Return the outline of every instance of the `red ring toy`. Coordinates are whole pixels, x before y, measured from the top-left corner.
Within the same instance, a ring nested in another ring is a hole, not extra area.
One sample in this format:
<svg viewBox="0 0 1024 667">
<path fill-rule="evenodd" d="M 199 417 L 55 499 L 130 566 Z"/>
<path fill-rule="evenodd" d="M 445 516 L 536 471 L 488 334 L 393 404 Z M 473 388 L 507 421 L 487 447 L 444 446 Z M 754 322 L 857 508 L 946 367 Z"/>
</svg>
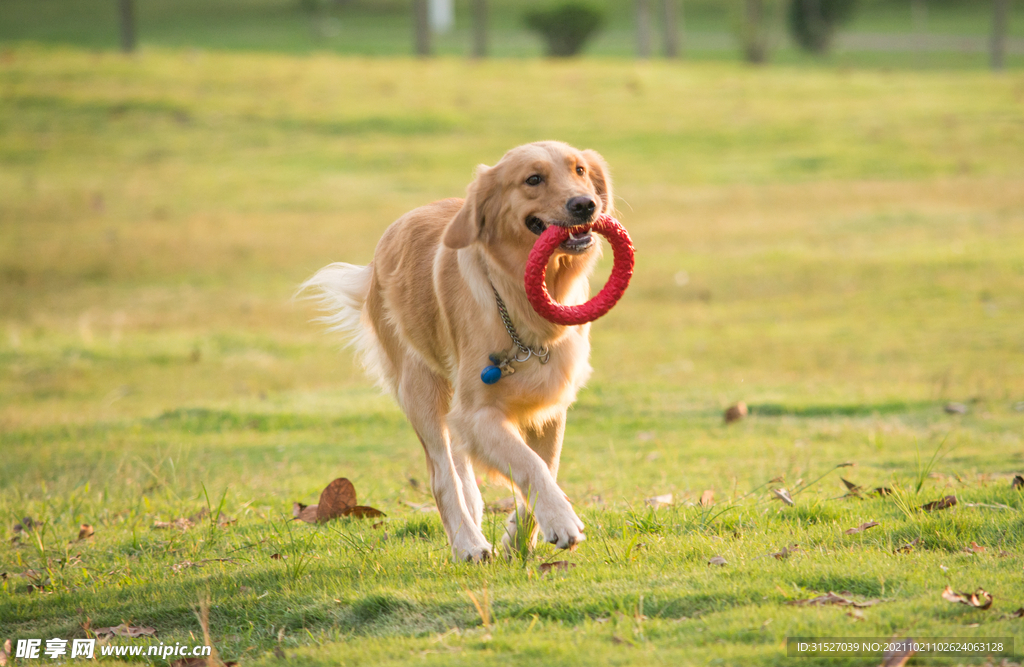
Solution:
<svg viewBox="0 0 1024 667">
<path fill-rule="evenodd" d="M 525 283 L 526 293 L 532 306 L 538 314 L 551 322 L 562 325 L 578 325 L 594 321 L 607 313 L 619 300 L 628 286 L 634 268 L 634 248 L 626 230 L 612 217 L 603 215 L 591 225 L 569 228 L 553 225 L 548 226 L 535 243 L 528 260 L 525 271 Z M 546 288 L 545 280 L 547 264 L 555 249 L 569 237 L 570 232 L 582 229 L 597 232 L 608 240 L 613 249 L 614 263 L 610 278 L 600 293 L 587 302 L 577 306 L 566 306 L 555 303 Z"/>
</svg>

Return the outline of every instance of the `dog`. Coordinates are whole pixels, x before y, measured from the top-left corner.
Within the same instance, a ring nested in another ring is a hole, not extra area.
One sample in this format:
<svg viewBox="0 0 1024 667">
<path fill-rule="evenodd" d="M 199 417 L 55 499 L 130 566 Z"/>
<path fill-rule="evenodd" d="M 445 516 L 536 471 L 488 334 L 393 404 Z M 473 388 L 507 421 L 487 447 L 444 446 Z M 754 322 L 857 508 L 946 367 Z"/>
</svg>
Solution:
<svg viewBox="0 0 1024 667">
<path fill-rule="evenodd" d="M 547 226 L 576 227 L 613 213 L 612 185 L 606 161 L 594 150 L 579 150 L 560 142 L 546 141 L 522 145 L 507 152 L 493 167 L 479 165 L 464 199 L 444 199 L 412 210 L 387 227 L 368 266 L 334 263 L 320 270 L 300 288 L 318 295 L 327 314 L 322 319 L 351 339 L 369 375 L 397 399 L 425 450 L 432 491 L 455 559 L 479 562 L 492 556 L 493 548 L 482 533 L 483 503 L 474 470 L 513 481 L 517 505 L 508 520 L 502 542 L 507 555 L 519 544 L 535 546 L 538 528 L 545 541 L 569 549 L 585 539 L 584 525 L 556 481 L 568 410 L 590 374 L 590 325 L 562 326 L 543 319 L 531 307 L 524 288 L 524 269 L 533 244 Z M 589 298 L 589 277 L 602 252 L 595 235 L 574 233 L 552 253 L 545 283 L 553 299 L 565 305 L 579 305 Z M 489 385 L 480 378 L 487 365 L 500 366 L 501 379 Z M 532 529 L 522 528 L 529 512 L 533 515 Z"/>
</svg>

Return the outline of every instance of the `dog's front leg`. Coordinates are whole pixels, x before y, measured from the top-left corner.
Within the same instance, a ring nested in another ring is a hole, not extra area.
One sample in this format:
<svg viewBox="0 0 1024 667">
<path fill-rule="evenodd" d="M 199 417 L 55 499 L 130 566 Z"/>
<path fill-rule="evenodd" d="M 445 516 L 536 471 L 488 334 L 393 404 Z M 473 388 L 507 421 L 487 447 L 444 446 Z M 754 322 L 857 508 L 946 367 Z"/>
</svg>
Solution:
<svg viewBox="0 0 1024 667">
<path fill-rule="evenodd" d="M 493 469 L 511 477 L 532 510 L 544 539 L 560 548 L 568 548 L 584 540 L 584 526 L 573 510 L 567 498 L 558 486 L 545 460 L 527 445 L 518 429 L 497 408 L 485 407 L 472 411 L 455 410 L 449 417 L 449 421 L 469 437 L 477 457 Z"/>
<path fill-rule="evenodd" d="M 449 430 L 445 425 L 442 411 L 446 404 L 446 392 L 440 381 L 424 366 L 407 362 L 399 387 L 400 402 L 420 440 L 426 455 L 432 490 L 444 527 L 450 542 L 454 559 L 475 561 L 486 560 L 492 552 L 492 547 L 481 532 L 479 515 L 482 511 L 482 505 L 471 467 L 462 451 L 453 459 Z M 469 505 L 463 488 L 464 478 L 466 484 L 473 484 L 467 490 Z"/>
<path fill-rule="evenodd" d="M 541 427 L 530 427 L 526 429 L 525 439 L 530 448 L 540 456 L 547 466 L 552 477 L 556 481 L 567 416 L 563 412 Z M 517 506 L 507 519 L 505 533 L 502 538 L 502 546 L 507 557 L 525 545 L 532 549 L 536 545 L 537 529 L 533 522 L 524 522 L 523 518 L 529 512 L 522 497 L 517 494 L 516 500 Z M 517 533 L 533 524 L 530 534 L 521 536 Z"/>
</svg>

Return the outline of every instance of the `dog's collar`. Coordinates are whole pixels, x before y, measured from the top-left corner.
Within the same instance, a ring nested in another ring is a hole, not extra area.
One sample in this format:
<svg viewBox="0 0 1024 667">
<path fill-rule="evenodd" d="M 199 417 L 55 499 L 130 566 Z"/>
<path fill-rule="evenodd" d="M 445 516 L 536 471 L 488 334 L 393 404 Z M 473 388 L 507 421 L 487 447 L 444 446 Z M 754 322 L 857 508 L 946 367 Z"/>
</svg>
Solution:
<svg viewBox="0 0 1024 667">
<path fill-rule="evenodd" d="M 481 380 L 486 384 L 494 384 L 506 375 L 513 374 L 515 370 L 511 363 L 523 363 L 535 356 L 541 364 L 546 364 L 550 358 L 550 350 L 545 346 L 535 348 L 525 345 L 520 338 L 513 324 L 507 308 L 499 293 L 492 283 L 488 280 L 493 292 L 500 317 L 515 347 L 506 353 L 493 353 L 488 357 L 492 365 L 485 367 L 481 374 Z"/>
</svg>

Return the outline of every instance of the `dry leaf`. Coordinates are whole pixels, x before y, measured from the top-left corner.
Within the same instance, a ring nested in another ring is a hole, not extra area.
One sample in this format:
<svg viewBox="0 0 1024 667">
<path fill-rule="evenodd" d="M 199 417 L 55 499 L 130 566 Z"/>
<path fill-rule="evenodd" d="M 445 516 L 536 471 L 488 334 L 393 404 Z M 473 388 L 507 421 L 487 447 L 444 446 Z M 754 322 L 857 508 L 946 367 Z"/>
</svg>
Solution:
<svg viewBox="0 0 1024 667">
<path fill-rule="evenodd" d="M 967 413 L 968 409 L 966 405 L 962 403 L 950 402 L 945 405 L 944 408 L 945 412 L 949 414 L 958 414 L 962 415 Z"/>
<path fill-rule="evenodd" d="M 547 574 L 553 571 L 568 571 L 568 570 L 576 567 L 577 564 L 566 561 L 557 561 L 553 562 L 542 563 L 538 566 L 538 570 L 542 575 Z"/>
<path fill-rule="evenodd" d="M 316 521 L 316 517 L 318 506 L 316 505 L 310 506 L 297 502 L 293 503 L 293 518 L 309 523 L 313 523 Z"/>
<path fill-rule="evenodd" d="M 788 601 L 787 604 L 805 606 L 835 605 L 850 606 L 861 608 L 872 606 L 879 603 L 881 600 L 875 599 L 859 602 L 843 596 L 850 595 L 849 591 L 840 595 L 833 592 L 829 592 L 828 594 L 809 599 Z"/>
<path fill-rule="evenodd" d="M 866 619 L 865 615 L 857 608 L 853 608 L 846 613 L 847 616 L 851 617 L 855 620 L 861 621 Z"/>
<path fill-rule="evenodd" d="M 613 643 L 618 644 L 626 644 L 630 646 L 635 646 L 635 643 L 631 640 L 620 637 L 614 634 L 611 639 Z"/>
<path fill-rule="evenodd" d="M 855 528 L 851 528 L 844 531 L 844 534 L 850 535 L 860 533 L 869 529 L 876 526 L 880 525 L 878 522 L 872 521 L 870 522 L 862 523 L 861 525 Z"/>
<path fill-rule="evenodd" d="M 79 541 L 87 539 L 93 537 L 94 533 L 94 529 L 92 525 L 84 523 L 80 525 L 80 530 L 77 538 Z"/>
<path fill-rule="evenodd" d="M 947 585 L 940 596 L 947 601 L 960 603 L 983 610 L 990 608 L 993 602 L 993 596 L 979 587 L 974 593 L 969 594 L 965 593 L 956 593 Z"/>
<path fill-rule="evenodd" d="M 383 512 L 373 507 L 357 505 L 357 506 L 347 508 L 342 513 L 343 516 L 350 516 L 356 518 L 376 518 L 386 516 Z"/>
<path fill-rule="evenodd" d="M 154 529 L 169 529 L 174 528 L 182 530 L 187 530 L 194 526 L 193 522 L 187 518 L 179 518 L 169 522 L 154 521 L 153 526 Z"/>
<path fill-rule="evenodd" d="M 94 632 L 98 638 L 103 635 L 135 638 L 143 636 L 152 636 L 156 634 L 156 629 L 148 627 L 139 627 L 131 626 L 123 623 L 113 627 L 97 628 Z"/>
<path fill-rule="evenodd" d="M 1011 483 L 1011 489 L 1020 489 L 1024 488 L 1024 476 L 1020 475 L 1016 475 L 1013 479 Z"/>
<path fill-rule="evenodd" d="M 941 499 L 924 504 L 919 508 L 925 511 L 935 511 L 944 509 L 955 506 L 957 503 L 957 498 L 953 495 L 948 495 Z"/>
<path fill-rule="evenodd" d="M 271 559 L 276 560 L 282 560 L 286 557 L 283 556 L 279 553 L 275 553 L 270 556 Z"/>
<path fill-rule="evenodd" d="M 893 553 L 904 553 L 912 551 L 915 547 L 921 544 L 921 538 L 915 538 L 914 540 L 896 548 Z"/>
<path fill-rule="evenodd" d="M 293 518 L 309 523 L 319 522 L 321 523 L 344 516 L 349 516 L 357 518 L 375 518 L 387 515 L 373 507 L 357 505 L 357 498 L 354 486 L 347 478 L 336 478 L 322 491 L 318 505 L 307 506 L 297 502 L 293 504 Z"/>
<path fill-rule="evenodd" d="M 788 491 L 783 488 L 778 489 L 772 489 L 772 492 L 775 498 L 780 500 L 789 506 L 793 506 L 794 502 Z"/>
<path fill-rule="evenodd" d="M 324 522 L 342 516 L 345 510 L 357 505 L 356 492 L 352 483 L 346 478 L 336 478 L 321 493 L 315 519 L 319 522 Z"/>
<path fill-rule="evenodd" d="M 856 462 L 845 462 L 840 464 L 839 464 L 835 467 L 837 468 L 841 468 L 852 467 L 856 466 Z"/>
<path fill-rule="evenodd" d="M 854 483 L 846 479 L 841 477 L 840 479 L 846 487 L 848 492 L 846 495 L 851 496 L 859 496 L 862 490 L 862 488 Z"/>
<path fill-rule="evenodd" d="M 894 650 L 886 651 L 883 655 L 883 661 L 879 667 L 903 667 L 907 662 L 916 652 L 912 647 L 914 641 L 910 638 L 906 638 L 895 642 Z"/>
<path fill-rule="evenodd" d="M 727 561 L 723 557 L 719 556 L 714 556 L 708 560 L 708 565 L 714 565 L 723 566 L 727 565 Z"/>
<path fill-rule="evenodd" d="M 714 491 L 710 489 L 704 491 L 700 497 L 699 504 L 703 506 L 709 506 L 713 504 L 714 500 Z"/>
<path fill-rule="evenodd" d="M 888 496 L 892 494 L 892 490 L 887 487 L 877 487 L 872 490 L 872 493 L 876 494 L 882 497 Z"/>
<path fill-rule="evenodd" d="M 1009 615 L 1012 618 L 1024 618 L 1024 606 L 1016 610 Z"/>
<path fill-rule="evenodd" d="M 784 547 L 781 551 L 768 554 L 771 556 L 779 560 L 787 559 L 791 555 L 796 552 L 800 551 L 798 544 L 793 544 L 788 547 Z"/>
<path fill-rule="evenodd" d="M 983 546 L 978 545 L 975 541 L 972 541 L 970 546 L 963 549 L 963 551 L 969 554 L 979 554 L 984 552 L 986 548 Z"/>
<path fill-rule="evenodd" d="M 656 496 L 646 499 L 645 502 L 652 507 L 656 509 L 665 506 L 671 505 L 673 501 L 673 494 L 669 493 Z"/>
<path fill-rule="evenodd" d="M 742 401 L 740 401 L 735 404 L 727 408 L 724 414 L 724 419 L 725 423 L 732 423 L 740 420 L 747 416 L 748 412 L 748 406 Z"/>
</svg>

